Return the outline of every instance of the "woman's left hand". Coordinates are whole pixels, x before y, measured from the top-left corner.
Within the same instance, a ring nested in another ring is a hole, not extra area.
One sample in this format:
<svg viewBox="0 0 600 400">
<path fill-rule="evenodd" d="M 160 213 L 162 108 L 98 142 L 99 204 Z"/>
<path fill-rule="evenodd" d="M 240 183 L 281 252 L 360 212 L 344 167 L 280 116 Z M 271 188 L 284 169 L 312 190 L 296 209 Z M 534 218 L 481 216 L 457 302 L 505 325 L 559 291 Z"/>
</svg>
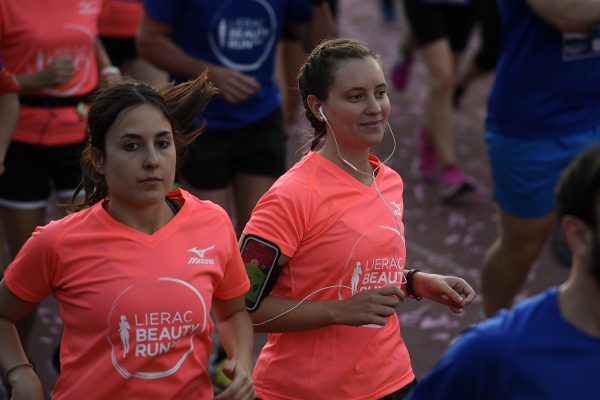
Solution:
<svg viewBox="0 0 600 400">
<path fill-rule="evenodd" d="M 447 305 L 454 313 L 461 314 L 463 308 L 471 303 L 477 295 L 472 287 L 463 279 L 458 277 L 424 273 L 419 271 L 414 276 L 414 281 L 413 285 L 415 289 L 416 294 L 441 304 Z"/>
<path fill-rule="evenodd" d="M 245 363 L 239 362 L 235 360 L 226 360 L 223 366 L 223 371 L 226 376 L 232 380 L 231 384 L 221 393 L 215 397 L 215 400 L 254 400 L 256 397 L 252 377 L 252 364 L 244 365 Z"/>
</svg>

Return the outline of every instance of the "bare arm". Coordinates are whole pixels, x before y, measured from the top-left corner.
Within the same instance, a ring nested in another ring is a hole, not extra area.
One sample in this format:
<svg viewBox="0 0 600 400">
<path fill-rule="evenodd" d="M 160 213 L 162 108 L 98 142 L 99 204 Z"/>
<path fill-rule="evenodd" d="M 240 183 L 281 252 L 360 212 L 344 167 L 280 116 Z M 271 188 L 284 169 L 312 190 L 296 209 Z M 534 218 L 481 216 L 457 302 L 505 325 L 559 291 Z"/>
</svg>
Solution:
<svg viewBox="0 0 600 400">
<path fill-rule="evenodd" d="M 96 59 L 98 67 L 99 75 L 99 85 L 102 87 L 109 87 L 119 83 L 122 79 L 120 71 L 118 68 L 113 66 L 111 61 L 100 39 L 97 39 L 95 45 L 95 51 Z"/>
<path fill-rule="evenodd" d="M 68 82 L 75 72 L 75 68 L 72 56 L 62 56 L 53 61 L 45 68 L 38 72 L 18 75 L 16 78 L 21 86 L 21 94 L 29 94 L 37 90 L 42 89 L 55 87 Z M 103 46 L 99 40 L 96 40 L 95 47 L 95 51 L 98 68 L 100 72 L 106 67 L 111 65 L 110 60 Z M 102 86 L 111 85 L 121 80 L 120 74 L 111 74 L 111 76 L 103 76 L 101 80 Z"/>
<path fill-rule="evenodd" d="M 0 96 L 0 175 L 4 174 L 4 161 L 7 149 L 11 140 L 12 134 L 16 125 L 19 107 L 18 96 L 16 93 L 7 93 Z"/>
<path fill-rule="evenodd" d="M 382 326 L 387 323 L 387 318 L 393 314 L 396 308 L 405 297 L 400 288 L 391 286 L 377 289 L 362 291 L 347 300 L 320 300 L 312 301 L 308 299 L 304 301 L 288 299 L 274 296 L 267 296 L 256 311 L 250 314 L 256 332 L 284 332 L 299 331 L 319 328 L 331 325 L 343 325 L 358 326 L 368 324 L 376 324 Z M 290 258 L 282 254 L 278 262 L 281 267 L 286 266 Z M 337 286 L 327 288 L 320 289 L 337 291 Z"/>
<path fill-rule="evenodd" d="M 236 103 L 248 98 L 258 90 L 260 86 L 256 79 L 236 71 L 225 68 L 191 56 L 173 42 L 169 37 L 171 27 L 148 16 L 144 15 L 140 24 L 136 41 L 139 54 L 159 68 L 179 77 L 192 79 L 208 69 L 208 77 L 222 93 L 229 102 Z"/>
<path fill-rule="evenodd" d="M 309 330 L 334 325 L 358 326 L 372 324 L 383 326 L 387 323 L 387 318 L 395 313 L 396 308 L 404 298 L 404 293 L 397 287 L 390 286 L 362 291 L 345 300 L 328 300 L 306 301 L 302 302 L 273 296 L 269 296 L 264 299 L 257 311 L 250 315 L 255 325 L 255 330 L 259 332 L 287 332 Z M 329 289 L 336 291 L 337 287 Z"/>
<path fill-rule="evenodd" d="M 335 25 L 327 2 L 326 1 L 319 5 L 312 5 L 312 17 L 309 23 L 302 24 L 298 23 L 291 26 L 293 33 L 300 41 L 307 52 L 309 52 L 319 43 L 323 40 L 335 36 Z"/>
<path fill-rule="evenodd" d="M 169 72 L 174 75 L 184 78 L 193 78 L 199 75 L 211 65 L 208 63 L 189 55 L 172 41 L 169 37 L 171 30 L 170 25 L 162 23 L 151 17 L 144 15 L 141 20 L 136 39 L 136 46 L 141 56 L 149 61 L 159 68 Z"/>
<path fill-rule="evenodd" d="M 254 400 L 255 394 L 252 379 L 253 364 L 252 360 L 253 344 L 253 330 L 250 319 L 245 309 L 244 297 L 242 296 L 229 300 L 221 300 L 214 298 L 213 307 L 216 314 L 219 336 L 229 359 L 224 366 L 223 370 L 226 375 L 232 379 L 232 384 L 215 399 L 221 400 L 228 399 L 241 399 Z"/>
<path fill-rule="evenodd" d="M 28 361 L 19 338 L 15 325 L 16 321 L 29 312 L 35 307 L 35 303 L 26 302 L 22 300 L 9 291 L 2 280 L 0 283 L 0 366 L 3 376 L 8 370 L 17 365 L 27 363 Z M 12 370 L 6 378 L 12 387 L 13 394 L 13 398 L 18 399 L 44 399 L 43 392 L 41 383 L 34 371 L 28 367 L 21 367 Z"/>
<path fill-rule="evenodd" d="M 75 70 L 72 56 L 62 56 L 53 61 L 44 69 L 38 72 L 27 74 L 17 75 L 16 78 L 21 86 L 21 94 L 27 94 L 40 89 L 55 87 L 68 82 L 74 74 Z"/>
<path fill-rule="evenodd" d="M 562 32 L 580 32 L 587 31 L 600 22 L 600 0 L 525 0 L 530 8 L 541 18 Z"/>
<path fill-rule="evenodd" d="M 452 276 L 448 276 L 424 273 L 419 271 L 413 275 L 414 279 L 413 286 L 416 294 L 438 303 L 446 305 L 455 313 L 460 314 L 463 308 L 471 303 L 476 296 L 475 292 L 469 284 L 464 279 Z"/>
</svg>

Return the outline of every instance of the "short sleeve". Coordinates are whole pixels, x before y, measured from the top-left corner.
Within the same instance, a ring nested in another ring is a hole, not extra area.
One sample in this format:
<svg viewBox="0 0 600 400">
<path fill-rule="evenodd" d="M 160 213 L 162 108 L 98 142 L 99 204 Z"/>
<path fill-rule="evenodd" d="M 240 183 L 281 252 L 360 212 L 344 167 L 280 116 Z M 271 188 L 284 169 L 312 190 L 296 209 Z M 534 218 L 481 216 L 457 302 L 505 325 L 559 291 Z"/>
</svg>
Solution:
<svg viewBox="0 0 600 400">
<path fill-rule="evenodd" d="M 0 95 L 7 93 L 14 93 L 19 92 L 20 89 L 15 77 L 2 67 L 1 60 L 0 63 Z"/>
<path fill-rule="evenodd" d="M 227 217 L 228 227 L 228 260 L 226 264 L 225 269 L 221 283 L 216 288 L 214 294 L 216 298 L 225 300 L 234 298 L 242 295 L 246 293 L 250 287 L 250 283 L 246 271 L 243 261 L 240 254 L 233 228 Z"/>
<path fill-rule="evenodd" d="M 281 250 L 282 254 L 289 257 L 293 257 L 296 252 L 303 237 L 306 225 L 306 218 L 307 212 L 305 204 L 294 192 L 283 190 L 281 186 L 273 188 L 262 197 L 254 209 L 250 219 L 243 232 L 246 235 L 250 233 L 268 240 L 276 244 Z"/>
<path fill-rule="evenodd" d="M 6 270 L 4 278 L 6 285 L 11 292 L 24 301 L 36 303 L 41 301 L 52 294 L 54 287 L 53 283 L 55 274 L 55 266 L 56 262 L 55 251 L 55 241 L 56 239 L 46 227 L 38 227 L 29 239 L 22 247 L 16 257 Z"/>
<path fill-rule="evenodd" d="M 184 0 L 144 0 L 144 13 L 156 20 L 168 24 L 172 24 L 176 22 L 184 5 Z"/>
<path fill-rule="evenodd" d="M 499 335 L 487 330 L 482 330 L 475 328 L 464 333 L 454 342 L 441 359 L 419 382 L 407 399 L 412 400 L 447 399 L 473 400 L 478 399 L 493 400 L 502 393 L 502 389 L 498 383 L 501 379 L 503 361 L 500 352 L 506 350 L 505 343 Z"/>
</svg>

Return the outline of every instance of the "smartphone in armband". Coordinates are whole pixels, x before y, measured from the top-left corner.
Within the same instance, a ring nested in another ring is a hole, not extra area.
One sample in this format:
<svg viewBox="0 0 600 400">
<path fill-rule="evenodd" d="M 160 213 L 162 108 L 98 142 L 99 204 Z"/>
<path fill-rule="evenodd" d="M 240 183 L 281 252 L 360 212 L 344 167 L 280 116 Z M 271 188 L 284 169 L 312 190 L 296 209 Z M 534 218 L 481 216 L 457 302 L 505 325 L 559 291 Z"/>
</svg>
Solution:
<svg viewBox="0 0 600 400">
<path fill-rule="evenodd" d="M 251 285 L 249 290 L 245 295 L 246 310 L 252 312 L 257 309 L 262 299 L 268 295 L 275 284 L 278 278 L 281 269 L 278 262 L 281 252 L 277 245 L 255 235 L 249 234 L 244 237 L 242 242 L 240 251 Z"/>
</svg>

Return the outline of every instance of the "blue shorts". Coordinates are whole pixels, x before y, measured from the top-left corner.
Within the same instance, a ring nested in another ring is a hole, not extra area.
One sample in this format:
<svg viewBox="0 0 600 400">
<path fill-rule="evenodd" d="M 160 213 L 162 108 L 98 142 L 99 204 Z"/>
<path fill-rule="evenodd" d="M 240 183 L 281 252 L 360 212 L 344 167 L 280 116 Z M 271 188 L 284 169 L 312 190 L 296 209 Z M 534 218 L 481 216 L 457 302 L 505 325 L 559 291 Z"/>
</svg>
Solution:
<svg viewBox="0 0 600 400">
<path fill-rule="evenodd" d="M 487 144 L 493 180 L 495 199 L 502 211 L 515 216 L 530 219 L 545 216 L 553 211 L 555 204 L 555 198 L 554 193 L 556 184 L 562 172 L 572 159 L 590 145 L 600 142 L 600 127 L 582 133 L 547 139 L 523 139 L 505 136 L 487 131 L 485 135 Z"/>
</svg>

